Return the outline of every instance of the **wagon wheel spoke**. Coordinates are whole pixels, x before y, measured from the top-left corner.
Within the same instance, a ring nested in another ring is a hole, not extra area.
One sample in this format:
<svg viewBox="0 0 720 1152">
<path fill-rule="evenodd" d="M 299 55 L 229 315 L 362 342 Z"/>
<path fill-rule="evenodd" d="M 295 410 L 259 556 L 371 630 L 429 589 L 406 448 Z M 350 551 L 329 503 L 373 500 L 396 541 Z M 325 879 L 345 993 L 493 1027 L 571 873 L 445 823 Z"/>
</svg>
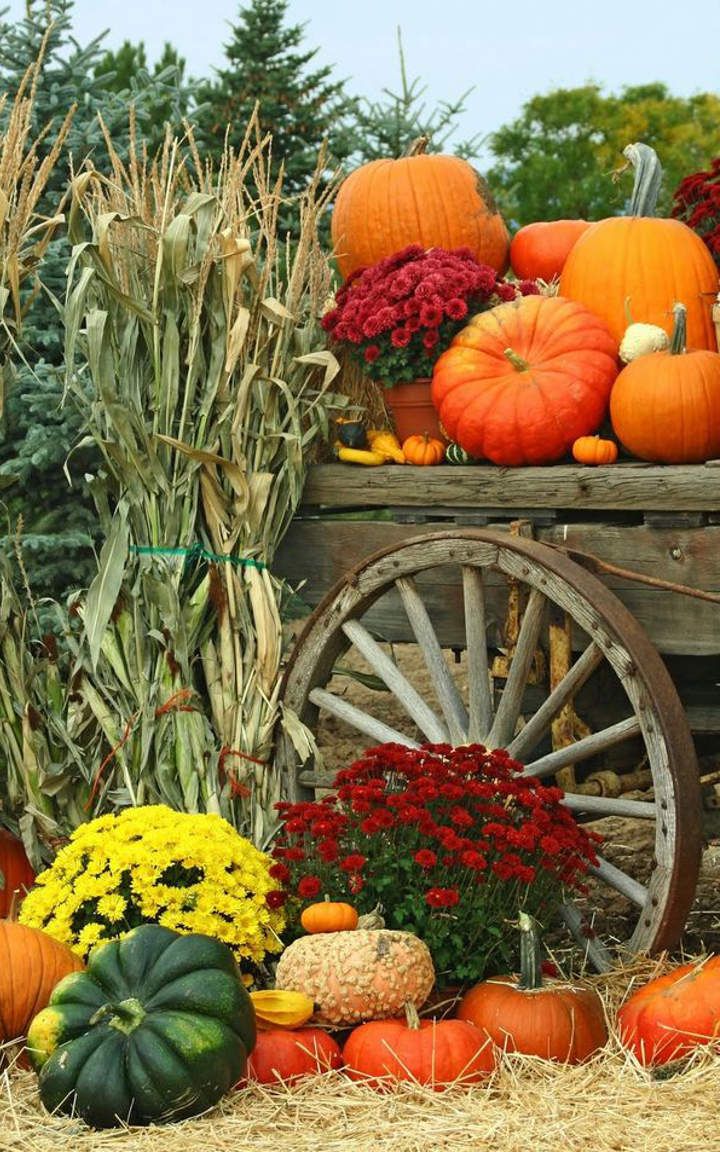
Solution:
<svg viewBox="0 0 720 1152">
<path fill-rule="evenodd" d="M 448 668 L 428 612 L 412 577 L 403 577 L 395 581 L 409 622 L 420 649 L 438 700 L 447 724 L 448 731 L 444 738 L 454 744 L 461 744 L 468 739 L 468 717 L 463 702 Z"/>
<path fill-rule="evenodd" d="M 468 708 L 469 712 L 468 739 L 470 743 L 480 742 L 491 729 L 494 715 L 490 676 L 488 670 L 487 628 L 483 579 L 481 570 L 463 564 L 462 573 L 468 679 Z"/>
<path fill-rule="evenodd" d="M 556 774 L 560 769 L 591 758 L 639 734 L 641 729 L 638 717 L 632 716 L 597 732 L 566 747 L 561 748 L 525 765 L 524 774 L 529 776 L 544 777 Z"/>
<path fill-rule="evenodd" d="M 602 650 L 592 642 L 571 667 L 569 671 L 507 747 L 509 752 L 514 758 L 523 761 L 528 753 L 534 748 L 549 728 L 553 719 L 569 699 L 573 697 L 586 682 L 604 658 Z"/>
<path fill-rule="evenodd" d="M 346 723 L 359 732 L 380 743 L 392 742 L 415 748 L 419 747 L 418 742 L 413 740 L 403 733 L 387 725 L 333 693 L 320 688 L 314 688 L 308 696 L 312 702 Z"/>
<path fill-rule="evenodd" d="M 366 628 L 356 620 L 348 620 L 342 626 L 342 630 L 371 667 L 384 682 L 429 741 L 442 743 L 450 740 L 448 731 L 426 702 Z M 442 654 L 438 644 L 438 654 L 442 661 Z"/>
<path fill-rule="evenodd" d="M 603 855 L 588 877 L 588 891 L 562 906 L 562 920 L 599 971 L 611 963 L 601 937 L 612 905 L 618 946 L 634 951 L 668 948 L 677 942 L 693 899 L 701 854 L 700 807 L 697 762 L 685 715 L 664 664 L 641 628 L 616 597 L 596 578 L 556 549 L 500 531 L 457 527 L 412 538 L 371 557 L 339 583 L 313 613 L 291 656 L 282 691 L 282 707 L 312 729 L 318 724 L 327 742 L 354 729 L 358 756 L 371 743 L 392 742 L 414 747 L 423 739 L 506 747 L 528 775 L 545 779 L 573 767 L 562 803 L 578 818 L 600 832 Z M 381 678 L 390 692 L 378 693 L 360 683 L 357 704 L 332 691 L 333 669 L 349 648 Z M 313 771 L 311 761 L 299 763 L 294 741 L 285 735 L 278 742 L 276 755 L 294 797 L 311 796 L 313 787 L 329 782 Z M 392 620 L 393 640 L 414 638 L 428 670 L 429 702 L 406 650 L 398 647 L 391 658 L 373 636 L 384 635 L 380 620 Z M 539 674 L 536 653 L 547 653 L 551 626 L 561 620 L 568 640 L 551 688 Z M 526 604 L 509 659 L 496 660 L 502 640 L 498 622 L 508 618 L 509 606 Z M 569 729 L 567 745 L 552 748 L 553 724 L 564 711 L 574 711 L 576 700 L 583 721 Z M 443 646 L 466 650 L 458 668 L 446 661 Z M 499 662 L 506 677 L 490 675 Z"/>
<path fill-rule="evenodd" d="M 530 594 L 523 618 L 505 687 L 491 728 L 487 738 L 487 743 L 490 748 L 503 747 L 507 744 L 514 733 L 521 709 L 523 695 L 535 657 L 546 600 L 543 592 L 534 587 Z"/>
</svg>

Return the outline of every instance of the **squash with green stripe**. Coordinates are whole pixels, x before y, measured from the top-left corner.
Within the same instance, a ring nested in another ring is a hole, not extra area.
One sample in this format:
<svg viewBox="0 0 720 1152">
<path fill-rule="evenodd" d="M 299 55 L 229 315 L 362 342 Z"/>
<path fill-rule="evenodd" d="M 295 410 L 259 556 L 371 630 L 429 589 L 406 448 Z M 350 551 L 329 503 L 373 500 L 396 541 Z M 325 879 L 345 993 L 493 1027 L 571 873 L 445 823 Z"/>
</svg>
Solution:
<svg viewBox="0 0 720 1152">
<path fill-rule="evenodd" d="M 472 464 L 477 462 L 476 458 L 470 456 L 457 442 L 451 442 L 446 446 L 445 453 L 445 459 L 447 463 L 455 465 L 465 465 Z"/>
<path fill-rule="evenodd" d="M 86 971 L 74 973 L 60 981 L 52 993 L 49 1005 L 34 1018 L 28 1033 L 28 1051 L 32 1065 L 39 1073 L 39 1093 L 46 1110 L 78 1115 L 94 1128 L 107 1128 L 123 1123 L 143 1124 L 176 1120 L 199 1114 L 212 1106 L 245 1075 L 247 1059 L 256 1041 L 255 1012 L 230 949 L 219 941 L 200 934 L 182 935 L 158 925 L 146 923 L 120 939 L 98 945 L 90 954 Z"/>
</svg>

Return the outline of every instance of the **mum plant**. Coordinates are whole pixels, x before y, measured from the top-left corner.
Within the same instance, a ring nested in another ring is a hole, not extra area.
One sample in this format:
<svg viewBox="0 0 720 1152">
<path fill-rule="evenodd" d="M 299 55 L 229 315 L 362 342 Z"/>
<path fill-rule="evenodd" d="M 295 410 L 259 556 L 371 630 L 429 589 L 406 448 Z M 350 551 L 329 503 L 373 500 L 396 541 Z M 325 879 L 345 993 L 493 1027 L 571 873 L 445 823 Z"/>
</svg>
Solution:
<svg viewBox="0 0 720 1152">
<path fill-rule="evenodd" d="M 718 266 L 720 263 L 720 155 L 712 161 L 708 170 L 700 171 L 689 175 L 680 182 L 673 195 L 672 216 L 681 220 L 701 236 Z"/>
<path fill-rule="evenodd" d="M 424 248 L 415 244 L 350 275 L 336 294 L 334 306 L 322 316 L 321 324 L 336 345 L 346 345 L 352 358 L 362 366 L 367 376 L 388 386 L 431 376 L 435 361 L 470 316 L 516 296 L 539 291 L 534 282 L 525 280 L 516 285 L 501 279 L 492 267 L 479 263 L 469 249 Z"/>
<path fill-rule="evenodd" d="M 363 913 L 381 903 L 387 928 L 413 931 L 429 945 L 440 983 L 477 981 L 487 973 L 509 971 L 515 964 L 516 933 L 508 928 L 521 909 L 547 924 L 569 890 L 581 888 L 589 865 L 596 862 L 595 837 L 576 822 L 562 802 L 562 790 L 521 774 L 523 768 L 503 750 L 489 751 L 479 744 L 456 748 L 438 744 L 411 749 L 390 743 L 377 746 L 335 777 L 335 793 L 316 802 L 278 803 L 283 823 L 272 851 L 276 861 L 271 874 L 288 892 L 289 922 L 309 903 L 324 897 L 351 901 Z"/>
<path fill-rule="evenodd" d="M 126 808 L 117 815 L 105 815 L 81 825 L 58 852 L 52 865 L 38 876 L 20 911 L 20 923 L 41 929 L 85 957 L 97 942 L 118 938 L 143 923 L 156 923 L 181 933 L 201 933 L 219 939 L 231 947 L 242 967 L 260 964 L 267 953 L 278 952 L 282 947 L 280 936 L 285 924 L 282 894 L 271 874 L 272 859 L 236 832 L 228 822 L 215 814 L 180 814 L 161 804 Z"/>
</svg>

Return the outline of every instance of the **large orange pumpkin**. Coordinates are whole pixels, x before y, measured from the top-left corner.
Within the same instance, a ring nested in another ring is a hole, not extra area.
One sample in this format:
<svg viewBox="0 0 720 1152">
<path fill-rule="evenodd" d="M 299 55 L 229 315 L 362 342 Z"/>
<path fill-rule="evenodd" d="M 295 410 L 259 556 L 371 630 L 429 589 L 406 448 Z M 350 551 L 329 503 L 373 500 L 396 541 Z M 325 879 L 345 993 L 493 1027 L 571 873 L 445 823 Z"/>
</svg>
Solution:
<svg viewBox="0 0 720 1152">
<path fill-rule="evenodd" d="M 588 221 L 576 219 L 564 219 L 531 223 L 519 229 L 512 239 L 510 247 L 510 263 L 513 271 L 519 279 L 541 279 L 547 282 L 560 275 L 571 250 L 579 238 L 592 225 Z"/>
<path fill-rule="evenodd" d="M 42 931 L 12 921 L 2 920 L 0 924 L 0 1043 L 25 1036 L 30 1022 L 39 1011 L 47 1006 L 51 992 L 62 978 L 72 972 L 82 970 L 84 966 L 80 958 L 67 947 Z"/>
<path fill-rule="evenodd" d="M 627 450 L 643 460 L 662 463 L 699 463 L 720 456 L 720 353 L 704 349 L 685 351 L 686 312 L 683 305 L 677 303 L 673 309 L 675 320 L 673 335 L 669 349 L 641 356 L 629 363 L 618 375 L 610 396 L 610 414 L 614 431 Z"/>
<path fill-rule="evenodd" d="M 630 995 L 617 1012 L 617 1023 L 621 1041 L 643 1065 L 664 1064 L 683 1057 L 699 1046 L 708 1044 L 720 1036 L 720 956 L 713 956 L 700 962 L 683 964 L 671 972 L 651 980 Z"/>
<path fill-rule="evenodd" d="M 594 432 L 602 421 L 617 369 L 617 344 L 603 322 L 582 305 L 557 297 L 525 296 L 475 316 L 437 360 L 433 374 L 432 397 L 447 435 L 473 457 L 488 459 L 499 465 L 545 464 L 564 457 L 578 437 Z"/>
<path fill-rule="evenodd" d="M 519 919 L 521 931 L 521 969 L 519 977 L 509 976 L 489 979 L 470 989 L 461 1000 L 457 1013 L 457 1018 L 472 1023 L 497 1045 L 505 1050 L 573 1064 L 583 1062 L 606 1043 L 608 1035 L 602 1001 L 594 990 L 566 984 L 556 980 L 543 984 L 539 955 L 539 945 L 535 923 L 527 914 L 521 913 Z"/>
<path fill-rule="evenodd" d="M 637 171 L 628 215 L 609 218 L 593 224 L 578 240 L 569 253 L 560 278 L 560 294 L 584 304 L 604 319 L 616 340 L 620 341 L 627 326 L 628 308 L 633 321 L 658 325 L 670 332 L 672 304 L 678 299 L 686 303 L 688 314 L 688 343 L 691 348 L 715 350 L 716 344 L 711 314 L 713 299 L 718 290 L 718 270 L 706 245 L 696 233 L 680 220 L 653 216 L 662 174 L 658 159 L 653 150 L 642 144 L 633 144 L 624 149 L 624 154 Z"/>
<path fill-rule="evenodd" d="M 412 1005 L 407 1005 L 405 1020 L 398 1019 L 368 1022 L 360 1025 L 352 1031 L 343 1048 L 346 1073 L 353 1079 L 365 1081 L 372 1087 L 383 1087 L 396 1080 L 415 1081 L 439 1091 L 454 1083 L 466 1085 L 485 1079 L 494 1069 L 496 1062 L 496 1051 L 490 1040 L 471 1024 L 460 1020 L 420 1020 Z"/>
<path fill-rule="evenodd" d="M 509 233 L 485 181 L 465 160 L 455 156 L 424 154 L 427 139 L 423 137 L 415 143 L 409 154 L 401 158 L 373 160 L 356 169 L 341 184 L 331 217 L 331 234 L 340 273 L 346 278 L 356 269 L 374 264 L 411 244 L 452 249 L 468 246 L 480 262 L 504 272 L 508 267 Z"/>
<path fill-rule="evenodd" d="M 0 828 L 0 918 L 5 917 L 10 913 L 14 901 L 19 903 L 27 889 L 31 887 L 35 879 L 35 874 L 27 856 L 22 842 L 5 829 Z"/>
</svg>

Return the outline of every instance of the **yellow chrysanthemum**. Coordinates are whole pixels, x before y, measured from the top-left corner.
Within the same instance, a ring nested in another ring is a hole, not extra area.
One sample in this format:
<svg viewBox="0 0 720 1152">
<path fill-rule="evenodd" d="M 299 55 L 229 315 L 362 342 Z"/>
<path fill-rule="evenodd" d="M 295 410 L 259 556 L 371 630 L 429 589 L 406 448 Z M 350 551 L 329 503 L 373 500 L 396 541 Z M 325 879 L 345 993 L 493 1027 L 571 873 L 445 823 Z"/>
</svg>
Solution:
<svg viewBox="0 0 720 1152">
<path fill-rule="evenodd" d="M 119 936 L 140 922 L 155 921 L 184 933 L 201 932 L 220 938 L 230 945 L 238 958 L 260 962 L 267 953 L 280 951 L 279 934 L 285 925 L 283 911 L 268 906 L 266 896 L 278 886 L 268 872 L 274 862 L 217 815 L 177 813 L 162 804 L 125 809 L 116 816 L 107 815 L 80 826 L 59 852 L 52 866 L 38 876 L 36 884 L 23 903 L 20 915 L 22 923 L 41 928 L 85 955 L 98 940 Z"/>
</svg>

